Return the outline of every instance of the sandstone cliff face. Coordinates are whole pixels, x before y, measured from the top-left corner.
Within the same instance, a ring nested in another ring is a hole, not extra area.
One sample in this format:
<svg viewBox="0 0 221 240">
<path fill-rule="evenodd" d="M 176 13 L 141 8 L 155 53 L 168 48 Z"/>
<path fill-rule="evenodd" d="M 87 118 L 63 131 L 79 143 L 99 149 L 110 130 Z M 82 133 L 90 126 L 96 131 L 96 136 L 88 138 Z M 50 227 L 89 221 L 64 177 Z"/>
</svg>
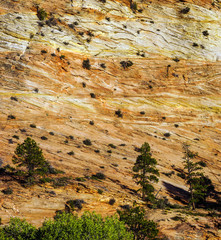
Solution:
<svg viewBox="0 0 221 240">
<path fill-rule="evenodd" d="M 26 217 L 38 224 L 46 217 L 53 216 L 55 209 L 61 209 L 66 199 L 76 197 L 85 197 L 89 204 L 87 208 L 103 213 L 113 213 L 116 209 L 105 204 L 105 197 L 101 198 L 95 190 L 102 186 L 107 197 L 115 196 L 120 204 L 133 201 L 136 197 L 131 195 L 123 186 L 137 189 L 131 177 L 131 169 L 138 153 L 133 148 L 138 147 L 145 141 L 150 143 L 154 156 L 158 159 L 160 172 L 167 172 L 182 166 L 182 142 L 189 142 L 193 151 L 199 152 L 199 158 L 207 163 L 206 173 L 213 181 L 217 190 L 220 191 L 221 149 L 221 108 L 220 81 L 221 35 L 220 26 L 221 14 L 219 1 L 200 0 L 196 1 L 136 1 L 138 10 L 133 11 L 128 0 L 120 1 L 78 0 L 74 1 L 64 0 L 59 1 L 53 0 L 42 1 L 2 0 L 0 4 L 0 108 L 1 158 L 5 164 L 10 163 L 17 142 L 21 142 L 28 136 L 32 136 L 39 144 L 46 156 L 54 166 L 64 170 L 69 176 L 78 177 L 102 171 L 109 177 L 104 183 L 89 183 L 90 190 L 82 188 L 76 193 L 77 185 L 65 190 L 58 190 L 56 199 L 47 195 L 47 186 L 43 194 L 41 189 L 24 190 L 15 184 L 16 197 L 3 199 L 2 204 L 10 204 L 14 206 L 2 208 L 1 214 L 5 223 L 11 214 Z M 175 175 L 169 178 L 161 174 L 161 181 L 156 187 L 164 196 L 167 191 L 162 181 L 186 189 L 183 180 Z M 36 9 L 43 9 L 49 14 L 45 20 L 39 20 Z M 92 146 L 85 146 L 82 141 L 88 138 L 92 141 Z M 117 149 L 112 149 L 107 145 L 111 143 L 117 145 Z M 82 64 L 88 58 L 89 62 L 85 69 Z M 117 109 L 122 113 L 122 118 L 116 115 Z M 134 64 L 128 67 L 124 64 L 129 61 Z M 69 151 L 74 151 L 74 156 L 67 155 Z M 30 124 L 35 124 L 37 128 L 30 128 Z M 20 139 L 16 140 L 12 135 L 18 135 Z M 195 234 L 196 240 L 203 236 Z M 170 137 L 165 137 L 164 133 L 170 133 Z M 46 136 L 48 140 L 42 140 L 41 136 Z M 9 115 L 13 115 L 16 119 L 10 119 Z M 69 139 L 70 134 L 75 139 Z M 89 123 L 94 120 L 94 125 Z"/>
</svg>

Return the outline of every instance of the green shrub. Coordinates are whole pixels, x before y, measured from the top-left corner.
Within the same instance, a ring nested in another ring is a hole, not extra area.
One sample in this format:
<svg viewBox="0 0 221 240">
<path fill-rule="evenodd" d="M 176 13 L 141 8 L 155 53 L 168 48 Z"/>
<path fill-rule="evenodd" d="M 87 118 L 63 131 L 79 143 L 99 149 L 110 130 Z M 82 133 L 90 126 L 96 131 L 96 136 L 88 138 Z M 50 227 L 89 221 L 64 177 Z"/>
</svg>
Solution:
<svg viewBox="0 0 221 240">
<path fill-rule="evenodd" d="M 38 16 L 39 20 L 41 20 L 41 21 L 46 19 L 47 18 L 47 14 L 45 10 L 41 8 L 40 10 L 38 7 L 37 12 L 37 18 Z"/>
<path fill-rule="evenodd" d="M 83 59 L 82 67 L 85 69 L 90 70 L 91 69 L 90 60 L 88 59 L 84 60 Z"/>
<path fill-rule="evenodd" d="M 10 240 L 22 240 L 26 239 L 29 240 L 33 240 L 37 239 L 36 237 L 37 229 L 33 226 L 30 224 L 25 221 L 27 220 L 22 220 L 18 218 L 11 218 L 9 225 L 5 226 L 3 229 L 2 237 L 3 236 L 5 237 L 1 238 L 0 239 L 3 240 L 1 239 Z M 1 237 L 1 232 L 0 235 Z"/>
<path fill-rule="evenodd" d="M 133 64 L 133 62 L 129 60 L 130 61 L 121 61 L 120 63 L 123 68 L 126 69 L 129 67 L 131 67 Z"/>
<path fill-rule="evenodd" d="M 13 135 L 12 138 L 19 139 L 19 136 L 15 135 Z"/>
<path fill-rule="evenodd" d="M 115 205 L 113 204 L 117 201 L 113 198 L 112 197 L 109 201 L 110 206 L 111 205 Z"/>
<path fill-rule="evenodd" d="M 75 215 L 62 213 L 57 215 L 54 221 L 52 220 L 45 221 L 43 225 L 38 232 L 38 240 L 52 240 L 56 239 L 61 240 L 72 240 L 70 239 L 79 240 L 129 240 L 133 240 L 133 235 L 127 231 L 125 227 L 123 222 L 119 221 L 116 216 L 108 217 L 104 219 L 99 215 L 92 213 L 86 212 L 79 218 Z"/>
<path fill-rule="evenodd" d="M 123 221 L 126 225 L 129 231 L 131 231 L 134 235 L 136 240 L 157 239 L 156 237 L 157 237 L 159 230 L 157 229 L 157 225 L 155 222 L 146 220 L 144 217 L 145 213 L 144 209 L 138 206 L 135 206 L 131 208 L 125 208 L 125 210 L 121 211 L 119 210 L 117 211 L 120 217 L 120 221 Z"/>
<path fill-rule="evenodd" d="M 68 200 L 65 205 L 66 209 L 75 210 L 76 208 L 80 210 L 81 210 L 83 206 L 81 205 L 85 203 L 84 200 L 80 199 L 75 199 L 73 200 Z"/>
<path fill-rule="evenodd" d="M 8 118 L 6 119 L 10 120 L 15 119 L 17 118 L 13 115 L 12 114 L 8 115 Z"/>
<path fill-rule="evenodd" d="M 95 179 L 99 179 L 103 180 L 107 178 L 106 177 L 103 173 L 99 172 L 94 175 L 91 176 Z"/>
<path fill-rule="evenodd" d="M 68 185 L 70 182 L 70 178 L 68 177 L 59 177 L 61 178 L 54 179 L 53 184 L 54 187 L 60 187 Z"/>
<path fill-rule="evenodd" d="M 76 177 L 75 180 L 81 182 L 85 182 L 87 180 L 85 178 L 81 177 Z"/>
<path fill-rule="evenodd" d="M 116 149 L 116 146 L 113 144 L 109 144 L 108 146 L 114 149 Z"/>
<path fill-rule="evenodd" d="M 103 191 L 102 189 L 98 189 L 97 191 L 100 195 L 101 193 L 102 195 Z"/>
<path fill-rule="evenodd" d="M 2 190 L 2 191 L 5 195 L 9 195 L 13 193 L 13 190 L 9 187 L 7 188 Z"/>
<path fill-rule="evenodd" d="M 91 140 L 89 139 L 87 139 L 83 141 L 84 144 L 88 146 L 92 145 Z"/>
<path fill-rule="evenodd" d="M 183 172 L 179 172 L 178 174 L 177 172 L 177 176 L 183 179 L 185 179 L 185 174 Z"/>
<path fill-rule="evenodd" d="M 107 217 L 103 219 L 99 214 L 86 212 L 80 217 L 78 217 L 69 213 L 68 214 L 61 211 L 57 211 L 57 215 L 55 216 L 54 220 L 46 220 L 41 227 L 37 229 L 33 226 L 25 221 L 17 218 L 12 218 L 8 226 L 3 227 L 0 231 L 0 239 L 3 240 L 64 240 L 72 240 L 70 239 L 79 240 L 133 240 L 134 238 L 132 233 L 128 232 L 123 222 L 119 220 L 116 216 Z"/>
</svg>

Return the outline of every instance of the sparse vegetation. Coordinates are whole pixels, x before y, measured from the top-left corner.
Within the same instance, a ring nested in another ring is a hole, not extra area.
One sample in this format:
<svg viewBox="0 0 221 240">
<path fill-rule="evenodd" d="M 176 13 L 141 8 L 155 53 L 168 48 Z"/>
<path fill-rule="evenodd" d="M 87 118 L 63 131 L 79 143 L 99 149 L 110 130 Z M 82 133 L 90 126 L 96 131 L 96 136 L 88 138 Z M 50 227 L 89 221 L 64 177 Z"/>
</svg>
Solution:
<svg viewBox="0 0 221 240">
<path fill-rule="evenodd" d="M 109 201 L 110 206 L 111 205 L 115 205 L 113 204 L 117 201 L 113 198 L 112 197 Z"/>
<path fill-rule="evenodd" d="M 4 195 L 9 195 L 13 193 L 13 191 L 10 187 L 6 187 L 8 188 L 2 190 L 2 193 L 6 194 Z"/>
<path fill-rule="evenodd" d="M 185 14 L 189 13 L 190 9 L 189 7 L 186 7 L 180 11 L 181 14 Z"/>
<path fill-rule="evenodd" d="M 72 211 L 76 209 L 81 210 L 83 206 L 81 205 L 85 203 L 84 200 L 80 199 L 73 199 L 75 200 L 70 200 L 66 202 L 65 207 L 67 209 Z"/>
<path fill-rule="evenodd" d="M 92 145 L 91 140 L 90 139 L 86 139 L 82 141 L 84 142 L 83 143 L 88 146 Z"/>
<path fill-rule="evenodd" d="M 133 61 L 132 63 L 129 59 L 129 61 L 121 61 L 120 63 L 123 68 L 126 69 L 132 66 L 133 65 Z"/>
<path fill-rule="evenodd" d="M 115 110 L 115 113 L 117 116 L 122 118 L 123 116 L 123 112 L 122 114 L 121 110 L 117 110 L 116 112 Z"/>
<path fill-rule="evenodd" d="M 82 67 L 85 69 L 90 70 L 91 69 L 90 60 L 88 59 L 84 60 L 83 59 Z"/>
<path fill-rule="evenodd" d="M 130 2 L 130 6 L 131 10 L 135 13 L 137 10 L 137 3 L 132 1 L 132 0 Z"/>
<path fill-rule="evenodd" d="M 105 180 L 106 178 L 106 177 L 103 173 L 99 172 L 97 173 L 93 175 L 92 174 L 92 179 L 98 180 L 96 179 Z"/>
<path fill-rule="evenodd" d="M 165 135 L 164 136 L 168 138 L 168 136 L 169 138 L 171 134 L 168 132 L 163 134 Z"/>
<path fill-rule="evenodd" d="M 102 195 L 103 191 L 102 189 L 98 189 L 97 191 L 100 195 L 101 193 Z"/>
<path fill-rule="evenodd" d="M 113 144 L 111 143 L 112 144 L 108 144 L 108 146 L 114 149 L 118 148 Z"/>
<path fill-rule="evenodd" d="M 46 136 L 42 136 L 41 139 L 44 140 L 48 140 L 48 139 Z"/>
<path fill-rule="evenodd" d="M 8 118 L 6 119 L 10 120 L 15 119 L 17 118 L 13 115 L 12 114 L 8 115 Z"/>
<path fill-rule="evenodd" d="M 44 9 L 40 8 L 37 8 L 37 17 L 40 18 L 38 19 L 42 21 L 46 19 L 47 17 L 47 13 Z"/>
<path fill-rule="evenodd" d="M 73 156 L 75 154 L 73 153 L 75 152 L 71 151 L 67 153 L 68 155 Z"/>
<path fill-rule="evenodd" d="M 14 101 L 18 101 L 18 98 L 13 96 L 11 96 L 10 99 Z"/>
<path fill-rule="evenodd" d="M 90 93 L 91 98 L 96 98 L 96 95 L 94 93 Z"/>
</svg>

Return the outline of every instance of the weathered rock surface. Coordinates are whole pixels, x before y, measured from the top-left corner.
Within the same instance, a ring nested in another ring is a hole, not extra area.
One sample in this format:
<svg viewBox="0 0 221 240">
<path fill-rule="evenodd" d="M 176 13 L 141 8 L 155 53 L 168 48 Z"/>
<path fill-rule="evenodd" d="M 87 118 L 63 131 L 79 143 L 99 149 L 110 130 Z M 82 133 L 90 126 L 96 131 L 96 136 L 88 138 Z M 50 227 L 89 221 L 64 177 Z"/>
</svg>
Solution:
<svg viewBox="0 0 221 240">
<path fill-rule="evenodd" d="M 138 147 L 145 141 L 150 143 L 154 155 L 158 160 L 161 173 L 182 167 L 182 142 L 191 143 L 191 149 L 199 153 L 198 159 L 207 162 L 206 174 L 213 180 L 216 190 L 220 192 L 221 148 L 221 71 L 221 34 L 220 27 L 221 14 L 219 1 L 200 0 L 196 1 L 136 1 L 139 11 L 133 12 L 127 0 L 102 2 L 97 0 L 55 1 L 18 1 L 2 0 L 0 6 L 0 134 L 1 158 L 5 164 L 10 162 L 17 143 L 21 143 L 27 136 L 32 136 L 40 145 L 47 159 L 56 167 L 63 170 L 69 175 L 76 178 L 102 171 L 109 178 L 96 186 L 96 182 L 89 183 L 89 190 L 83 190 L 78 194 L 76 188 L 58 190 L 55 196 L 45 195 L 38 197 L 42 189 L 23 189 L 16 185 L 14 190 L 23 191 L 19 198 L 18 194 L 12 197 L 16 203 L 16 211 L 9 209 L 0 211 L 4 223 L 9 220 L 10 214 L 25 217 L 38 225 L 43 221 L 43 217 L 52 217 L 56 209 L 62 209 L 65 201 L 74 197 L 83 198 L 88 203 L 85 208 L 107 214 L 114 212 L 118 204 L 132 203 L 137 197 L 132 195 L 125 187 L 137 189 L 131 177 L 131 169 L 138 153 L 133 148 Z M 170 178 L 161 174 L 160 182 L 156 187 L 163 196 L 167 194 L 163 181 L 187 190 L 182 179 L 175 175 Z M 37 16 L 37 5 L 48 13 L 47 19 L 41 21 Z M 118 200 L 112 208 L 104 201 L 113 195 Z M 124 68 L 120 62 L 130 60 L 134 65 Z M 82 68 L 83 60 L 89 59 L 89 69 Z M 99 187 L 104 189 L 104 199 L 96 192 Z M 82 141 L 88 138 L 92 143 L 91 147 L 84 145 Z M 165 222 L 161 222 L 165 233 L 169 231 Z M 114 114 L 118 109 L 123 114 L 122 118 Z M 117 145 L 116 150 L 109 147 L 110 143 Z M 200 235 L 196 232 L 196 239 L 205 239 Z M 165 138 L 164 133 L 170 133 L 170 137 Z M 35 124 L 37 128 L 31 128 L 29 124 Z M 67 155 L 71 151 L 75 151 L 73 156 Z M 42 140 L 41 136 L 46 136 L 48 140 Z M 19 141 L 12 136 L 19 135 Z M 13 115 L 16 119 L 10 119 L 9 115 Z M 94 125 L 88 123 L 94 120 Z M 37 192 L 34 197 L 30 194 Z M 94 150 L 101 150 L 97 154 Z"/>
</svg>

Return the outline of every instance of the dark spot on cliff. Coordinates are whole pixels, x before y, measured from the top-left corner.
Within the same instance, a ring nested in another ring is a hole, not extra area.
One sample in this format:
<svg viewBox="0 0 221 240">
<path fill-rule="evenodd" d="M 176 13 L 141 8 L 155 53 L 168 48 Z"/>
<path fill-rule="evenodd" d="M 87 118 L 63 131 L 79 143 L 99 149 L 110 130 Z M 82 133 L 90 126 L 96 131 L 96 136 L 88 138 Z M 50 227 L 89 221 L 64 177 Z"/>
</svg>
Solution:
<svg viewBox="0 0 221 240">
<path fill-rule="evenodd" d="M 10 116 L 9 114 L 7 119 L 9 120 L 16 119 L 16 117 L 15 116 L 10 114 Z"/>
<path fill-rule="evenodd" d="M 96 98 L 96 95 L 94 93 L 90 93 L 91 98 Z"/>
<path fill-rule="evenodd" d="M 103 63 L 101 63 L 100 65 L 104 70 L 106 67 L 107 66 Z"/>
<path fill-rule="evenodd" d="M 178 62 L 180 61 L 176 56 L 173 60 L 172 58 L 173 61 Z"/>
<path fill-rule="evenodd" d="M 85 139 L 87 140 L 83 140 L 83 143 L 88 146 L 92 145 L 91 140 L 89 139 Z"/>
<path fill-rule="evenodd" d="M 201 33 L 205 36 L 209 36 L 209 34 L 207 30 L 206 30 Z"/>
<path fill-rule="evenodd" d="M 118 110 L 116 111 L 115 112 L 115 113 L 117 116 L 122 118 L 123 116 L 122 112 L 120 111 L 122 110 Z"/>
<path fill-rule="evenodd" d="M 47 140 L 48 138 L 44 136 L 42 136 L 41 139 L 43 140 Z"/>
<path fill-rule="evenodd" d="M 15 97 L 11 96 L 10 99 L 14 101 L 18 101 L 17 97 Z"/>
<path fill-rule="evenodd" d="M 88 59 L 84 60 L 83 59 L 82 67 L 85 69 L 90 70 L 91 69 L 90 60 Z"/>
<path fill-rule="evenodd" d="M 126 69 L 129 67 L 131 67 L 133 64 L 133 62 L 129 60 L 130 61 L 121 61 L 120 63 L 123 68 Z"/>
<path fill-rule="evenodd" d="M 186 14 L 189 13 L 190 9 L 191 8 L 187 7 L 183 9 L 179 12 L 182 14 Z"/>
<path fill-rule="evenodd" d="M 92 119 L 89 123 L 90 125 L 94 125 L 94 121 Z"/>
<path fill-rule="evenodd" d="M 193 43 L 192 45 L 193 47 L 197 47 L 200 46 L 196 43 Z"/>
<path fill-rule="evenodd" d="M 167 132 L 168 133 L 164 133 L 165 138 L 166 137 L 170 137 L 171 134 Z"/>
</svg>

